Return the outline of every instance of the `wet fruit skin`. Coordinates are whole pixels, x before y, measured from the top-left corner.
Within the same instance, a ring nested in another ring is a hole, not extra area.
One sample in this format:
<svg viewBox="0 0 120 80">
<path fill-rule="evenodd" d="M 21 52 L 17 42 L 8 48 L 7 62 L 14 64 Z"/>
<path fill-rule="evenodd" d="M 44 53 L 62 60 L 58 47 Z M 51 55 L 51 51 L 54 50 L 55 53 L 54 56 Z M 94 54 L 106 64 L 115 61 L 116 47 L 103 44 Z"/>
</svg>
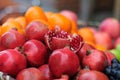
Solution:
<svg viewBox="0 0 120 80">
<path fill-rule="evenodd" d="M 16 50 L 12 49 L 6 49 L 8 50 L 1 51 L 0 54 L 0 71 L 2 71 L 8 74 L 13 76 L 17 75 L 17 73 L 23 69 L 25 69 L 27 64 L 25 57 Z"/>
<path fill-rule="evenodd" d="M 50 70 L 54 77 L 59 78 L 64 74 L 66 74 L 70 76 L 72 76 L 76 73 L 78 68 L 79 68 L 80 64 L 79 66 L 79 60 L 76 54 L 73 52 L 68 48 L 61 48 L 63 49 L 58 49 L 54 51 L 53 52 L 50 56 L 48 64 L 50 68 Z"/>
<path fill-rule="evenodd" d="M 27 68 L 19 72 L 19 73 L 16 78 L 16 80 L 45 80 L 44 76 L 43 75 L 37 68 L 31 67 L 32 68 Z"/>
</svg>

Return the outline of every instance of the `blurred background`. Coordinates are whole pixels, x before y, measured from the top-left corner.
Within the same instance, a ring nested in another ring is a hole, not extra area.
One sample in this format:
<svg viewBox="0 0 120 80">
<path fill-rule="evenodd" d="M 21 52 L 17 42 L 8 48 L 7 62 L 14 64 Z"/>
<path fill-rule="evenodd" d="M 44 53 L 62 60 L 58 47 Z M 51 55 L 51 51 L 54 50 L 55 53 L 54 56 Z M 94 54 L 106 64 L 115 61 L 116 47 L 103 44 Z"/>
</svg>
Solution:
<svg viewBox="0 0 120 80">
<path fill-rule="evenodd" d="M 14 16 L 18 16 L 24 14 L 24 13 L 30 6 L 35 5 L 41 6 L 45 11 L 49 11 L 58 12 L 62 10 L 70 10 L 74 12 L 78 15 L 79 19 L 79 21 L 86 22 L 91 22 L 98 23 L 96 22 L 100 23 L 99 22 L 107 17 L 112 17 L 116 18 L 120 20 L 120 0 L 0 0 L 0 20 L 3 20 L 7 18 L 7 17 Z"/>
</svg>

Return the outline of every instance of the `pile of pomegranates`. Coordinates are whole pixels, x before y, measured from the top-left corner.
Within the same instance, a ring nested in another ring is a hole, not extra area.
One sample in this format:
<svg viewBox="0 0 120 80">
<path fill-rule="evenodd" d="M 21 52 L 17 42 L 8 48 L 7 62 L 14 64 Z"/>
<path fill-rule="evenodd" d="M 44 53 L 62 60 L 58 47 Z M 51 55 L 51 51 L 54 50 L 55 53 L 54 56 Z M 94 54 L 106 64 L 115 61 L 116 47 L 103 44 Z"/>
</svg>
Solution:
<svg viewBox="0 0 120 80">
<path fill-rule="evenodd" d="M 33 21 L 27 25 L 26 30 L 26 35 L 22 35 L 15 29 L 13 29 L 3 34 L 0 38 L 0 72 L 1 70 L 0 76 L 0 80 L 109 80 L 109 78 L 104 73 L 105 68 L 109 65 L 111 64 L 112 57 L 111 59 L 109 52 L 105 52 L 95 49 L 92 45 L 85 43 L 80 35 L 76 34 L 71 34 L 62 30 L 61 30 L 58 25 L 55 30 L 49 30 L 45 24 L 39 21 Z M 11 76 L 7 79 L 6 79 L 8 75 Z"/>
</svg>

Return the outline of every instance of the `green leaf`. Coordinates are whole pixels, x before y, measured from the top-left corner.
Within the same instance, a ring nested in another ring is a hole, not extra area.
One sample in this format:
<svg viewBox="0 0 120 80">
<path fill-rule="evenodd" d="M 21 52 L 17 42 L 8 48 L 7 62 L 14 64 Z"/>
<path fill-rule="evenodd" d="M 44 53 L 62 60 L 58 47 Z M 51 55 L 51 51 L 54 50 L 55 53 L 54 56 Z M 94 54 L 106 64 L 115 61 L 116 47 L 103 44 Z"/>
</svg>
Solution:
<svg viewBox="0 0 120 80">
<path fill-rule="evenodd" d="M 117 60 L 120 62 L 120 50 L 116 49 L 113 49 L 109 51 L 114 54 Z"/>
</svg>

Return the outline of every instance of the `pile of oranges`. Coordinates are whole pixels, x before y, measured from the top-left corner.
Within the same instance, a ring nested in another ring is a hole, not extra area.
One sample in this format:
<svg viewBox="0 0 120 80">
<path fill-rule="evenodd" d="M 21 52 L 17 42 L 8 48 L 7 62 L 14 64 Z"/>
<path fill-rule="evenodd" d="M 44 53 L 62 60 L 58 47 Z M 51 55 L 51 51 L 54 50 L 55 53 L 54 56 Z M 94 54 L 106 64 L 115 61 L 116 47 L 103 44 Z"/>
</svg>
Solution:
<svg viewBox="0 0 120 80">
<path fill-rule="evenodd" d="M 81 35 L 86 43 L 90 44 L 100 50 L 104 50 L 103 51 L 107 49 L 104 46 L 96 44 L 95 41 L 94 34 L 89 27 L 78 28 L 78 24 L 77 26 L 76 22 L 73 21 L 62 15 L 58 12 L 59 13 L 49 12 L 45 12 L 41 7 L 37 6 L 32 6 L 29 8 L 28 9 L 23 16 L 21 16 L 14 18 L 10 18 L 6 21 L 0 26 L 0 36 L 6 32 L 12 29 L 15 29 L 20 33 L 24 35 L 25 33 L 25 29 L 27 25 L 31 22 L 35 20 L 39 20 L 46 24 L 47 26 L 48 24 L 48 28 L 51 29 L 55 29 L 56 25 L 57 26 L 61 27 L 59 28 L 65 31 L 74 34 L 72 33 L 76 33 L 80 35 Z"/>
</svg>

